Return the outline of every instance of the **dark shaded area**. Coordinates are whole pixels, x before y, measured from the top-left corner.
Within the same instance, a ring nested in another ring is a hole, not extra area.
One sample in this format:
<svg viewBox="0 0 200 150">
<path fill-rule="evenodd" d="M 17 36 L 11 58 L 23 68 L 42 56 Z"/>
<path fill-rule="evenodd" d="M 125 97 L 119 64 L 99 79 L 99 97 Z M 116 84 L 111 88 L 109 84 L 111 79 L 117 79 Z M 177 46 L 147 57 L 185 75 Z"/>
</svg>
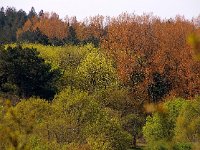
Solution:
<svg viewBox="0 0 200 150">
<path fill-rule="evenodd" d="M 83 40 L 81 43 L 84 45 L 88 43 L 90 43 L 94 45 L 96 47 L 98 47 L 100 42 L 101 41 L 97 38 L 93 36 L 92 36 L 88 37 L 88 38 Z"/>
<path fill-rule="evenodd" d="M 135 86 L 137 84 L 144 81 L 145 77 L 145 73 L 141 71 L 135 71 L 131 74 L 130 79 Z"/>
<path fill-rule="evenodd" d="M 172 88 L 171 83 L 165 76 L 157 72 L 156 72 L 151 76 L 153 76 L 153 80 L 152 85 L 151 83 L 148 87 L 148 94 L 150 98 L 153 102 L 157 102 L 162 99 L 165 95 L 169 93 L 169 92 Z"/>
<path fill-rule="evenodd" d="M 30 32 L 32 31 L 27 31 L 23 33 L 22 34 L 18 39 L 18 41 L 23 42 L 39 43 L 45 45 L 51 44 L 49 42 L 49 41 L 48 37 L 42 33 L 39 29 L 34 30 L 36 31 Z"/>
<path fill-rule="evenodd" d="M 65 43 L 75 45 L 79 44 L 80 42 L 77 37 L 77 36 L 76 32 L 73 26 L 69 26 L 68 33 L 69 31 L 69 34 L 67 38 L 65 39 Z"/>
<path fill-rule="evenodd" d="M 6 10 L 2 7 L 0 11 L 0 42 L 3 43 L 7 43 L 16 42 L 17 38 L 16 35 L 17 29 L 23 27 L 24 24 L 28 18 L 28 16 L 25 11 L 21 10 L 21 8 L 18 12 L 15 8 L 10 8 L 9 6 Z"/>
<path fill-rule="evenodd" d="M 18 46 L 13 48 L 9 46 L 6 50 L 5 48 L 1 47 L 0 52 L 0 92 L 9 93 L 11 93 L 18 96 L 23 98 L 27 98 L 33 96 L 37 96 L 41 98 L 49 99 L 53 99 L 54 95 L 56 94 L 57 90 L 55 83 L 59 78 L 61 74 L 60 70 L 56 69 L 52 69 L 50 64 L 45 63 L 45 60 L 39 56 L 39 52 L 35 49 L 25 48 L 20 47 L 22 46 Z"/>
</svg>

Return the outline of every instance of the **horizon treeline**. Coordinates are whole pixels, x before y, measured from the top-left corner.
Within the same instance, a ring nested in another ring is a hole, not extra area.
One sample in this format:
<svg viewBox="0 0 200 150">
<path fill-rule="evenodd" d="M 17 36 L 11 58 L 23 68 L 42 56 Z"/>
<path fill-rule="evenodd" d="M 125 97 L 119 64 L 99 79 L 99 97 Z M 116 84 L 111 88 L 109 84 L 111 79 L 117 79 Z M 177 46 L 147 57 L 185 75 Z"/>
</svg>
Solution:
<svg viewBox="0 0 200 150">
<path fill-rule="evenodd" d="M 71 17 L 67 16 L 63 19 L 59 18 L 59 15 L 54 12 L 49 13 L 42 10 L 37 13 L 33 6 L 28 13 L 21 9 L 17 10 L 13 7 L 6 7 L 8 8 L 1 7 L 0 12 L 0 37 L 1 43 L 6 43 L 21 42 L 27 41 L 25 42 L 40 43 L 46 45 L 55 45 L 60 46 L 66 44 L 72 44 L 74 45 L 90 43 L 94 44 L 94 46 L 101 46 L 101 43 L 107 39 L 109 34 L 110 28 L 115 24 L 114 28 L 118 29 L 117 28 L 116 23 L 120 26 L 126 23 L 133 24 L 142 25 L 147 24 L 152 27 L 159 22 L 162 24 L 168 23 L 175 24 L 178 22 L 187 23 L 196 27 L 200 26 L 200 15 L 197 17 L 190 20 L 184 18 L 184 16 L 177 15 L 175 18 L 166 19 L 162 19 L 157 16 L 154 16 L 152 13 L 140 15 L 125 13 L 123 13 L 116 17 L 103 16 L 101 15 L 87 17 L 81 21 L 77 20 L 76 16 Z"/>
</svg>

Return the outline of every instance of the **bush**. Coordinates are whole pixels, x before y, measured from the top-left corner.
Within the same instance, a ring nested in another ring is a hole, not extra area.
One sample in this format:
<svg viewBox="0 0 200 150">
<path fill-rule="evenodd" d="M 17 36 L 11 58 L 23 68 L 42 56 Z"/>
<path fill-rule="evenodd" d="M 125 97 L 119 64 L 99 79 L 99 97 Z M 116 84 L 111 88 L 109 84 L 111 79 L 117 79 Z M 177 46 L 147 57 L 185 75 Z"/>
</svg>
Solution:
<svg viewBox="0 0 200 150">
<path fill-rule="evenodd" d="M 171 148 L 169 143 L 165 141 L 161 140 L 156 142 L 150 143 L 149 143 L 145 149 L 150 150 L 170 150 Z"/>
<path fill-rule="evenodd" d="M 178 143 L 173 146 L 173 150 L 192 150 L 192 144 L 190 143 Z"/>
</svg>

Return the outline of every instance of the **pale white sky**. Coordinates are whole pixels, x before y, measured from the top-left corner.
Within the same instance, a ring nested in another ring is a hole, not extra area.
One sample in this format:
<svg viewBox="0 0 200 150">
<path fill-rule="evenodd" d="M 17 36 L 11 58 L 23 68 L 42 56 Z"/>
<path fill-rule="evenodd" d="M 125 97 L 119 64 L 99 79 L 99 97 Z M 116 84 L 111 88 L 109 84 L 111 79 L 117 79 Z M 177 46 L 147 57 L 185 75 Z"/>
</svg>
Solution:
<svg viewBox="0 0 200 150">
<path fill-rule="evenodd" d="M 148 13 L 153 12 L 153 14 L 161 17 L 162 18 L 169 18 L 174 17 L 178 14 L 183 15 L 187 18 L 197 17 L 200 13 L 200 0 L 0 0 L 0 7 L 3 6 L 5 7 L 10 6 L 17 8 L 17 10 L 22 9 L 27 12 L 31 9 L 32 5 L 38 13 L 42 9 L 49 12 L 53 11 L 59 14 L 62 19 L 67 15 L 70 16 L 77 16 L 78 19 L 82 19 L 86 17 L 98 15 L 98 14 L 106 16 L 107 15 L 112 16 L 116 16 L 123 12 L 133 13 L 140 15 L 144 13 Z"/>
</svg>

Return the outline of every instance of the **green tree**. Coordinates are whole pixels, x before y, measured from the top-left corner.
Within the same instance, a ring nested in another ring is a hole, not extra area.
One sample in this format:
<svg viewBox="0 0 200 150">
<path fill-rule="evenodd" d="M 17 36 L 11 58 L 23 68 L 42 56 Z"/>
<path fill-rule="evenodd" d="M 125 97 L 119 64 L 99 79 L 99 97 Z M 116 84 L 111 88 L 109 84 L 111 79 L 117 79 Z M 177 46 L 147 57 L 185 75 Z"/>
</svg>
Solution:
<svg viewBox="0 0 200 150">
<path fill-rule="evenodd" d="M 176 141 L 181 142 L 189 142 L 198 143 L 200 146 L 200 107 L 199 109 L 200 101 L 200 97 L 196 97 L 194 100 L 188 103 L 182 109 L 179 116 L 178 116 L 176 124 L 175 133 L 175 137 Z"/>
<path fill-rule="evenodd" d="M 137 139 L 141 137 L 142 137 L 142 128 L 145 122 L 145 116 L 143 110 L 137 100 L 131 95 L 129 90 L 128 87 L 122 87 L 118 85 L 113 85 L 115 86 L 110 86 L 95 92 L 93 95 L 99 102 L 102 106 L 103 107 L 107 108 L 114 117 L 119 117 L 124 130 L 128 132 L 128 133 L 132 135 L 132 145 L 137 148 Z"/>
<path fill-rule="evenodd" d="M 15 8 L 7 7 L 4 11 L 4 9 L 2 6 L 0 13 L 0 42 L 3 43 L 15 42 L 16 40 L 16 33 L 17 29 L 22 27 L 26 21 L 27 19 L 27 15 L 25 11 L 21 10 L 17 11 Z"/>
<path fill-rule="evenodd" d="M 65 135 L 69 135 L 68 140 L 78 143 L 82 144 L 87 143 L 91 149 L 98 150 L 105 150 L 114 149 L 118 150 L 123 149 L 128 149 L 130 145 L 131 137 L 126 131 L 124 131 L 118 118 L 113 116 L 104 108 L 100 105 L 98 101 L 95 100 L 93 96 L 90 95 L 86 92 L 82 92 L 78 90 L 71 90 L 68 88 L 62 92 L 57 96 L 53 102 L 53 106 L 56 110 L 55 112 L 59 113 L 60 117 L 68 119 L 68 131 L 70 134 Z"/>
<path fill-rule="evenodd" d="M 71 45 L 76 45 L 80 42 L 77 37 L 76 32 L 73 26 L 69 26 L 68 30 L 69 34 L 67 38 L 65 39 L 66 43 L 73 44 Z"/>
<path fill-rule="evenodd" d="M 52 99 L 55 94 L 57 90 L 54 84 L 59 78 L 61 74 L 59 70 L 57 69 L 52 69 L 50 64 L 45 63 L 45 60 L 39 56 L 39 52 L 35 49 L 31 48 L 22 48 L 21 46 L 17 46 L 15 47 L 8 47 L 7 49 L 1 48 L 0 53 L 0 76 L 2 77 L 3 81 L 1 81 L 1 85 L 0 86 L 2 91 L 3 86 L 7 83 L 11 85 L 15 85 L 19 88 L 18 89 L 19 96 L 23 97 L 38 96 L 42 98 L 51 99 Z"/>
<path fill-rule="evenodd" d="M 20 150 L 39 149 L 49 150 L 58 149 L 66 149 L 65 144 L 59 144 L 51 134 L 49 134 L 49 126 L 53 124 L 53 120 L 49 120 L 53 114 L 53 110 L 51 106 L 51 104 L 44 100 L 32 98 L 27 100 L 23 100 L 20 102 L 15 106 L 11 106 L 11 103 L 8 101 L 6 101 L 0 105 L 0 117 L 1 115 L 0 122 L 0 148 L 1 150 L 14 149 Z M 55 128 L 57 127 L 55 126 L 50 126 Z M 62 127 L 61 130 L 63 129 Z"/>
<path fill-rule="evenodd" d="M 106 57 L 98 51 L 99 50 L 94 48 L 93 51 L 91 51 L 81 63 L 78 68 L 77 71 L 77 77 L 79 81 L 78 84 L 78 88 L 82 89 L 83 90 L 88 91 L 91 93 L 97 90 L 104 88 L 113 84 L 116 84 L 117 79 L 116 72 L 110 60 L 106 59 Z"/>
<path fill-rule="evenodd" d="M 143 128 L 143 134 L 147 142 L 149 147 L 155 146 L 155 150 L 157 146 L 159 147 L 163 144 L 165 143 L 166 144 L 165 148 L 169 146 L 168 144 L 171 143 L 172 146 L 174 136 L 175 134 L 176 122 L 179 115 L 181 111 L 182 107 L 183 107 L 188 103 L 183 99 L 178 99 L 178 98 L 167 102 L 163 104 L 162 109 L 158 110 L 151 115 L 153 116 L 148 116 L 146 122 L 145 126 Z"/>
</svg>

